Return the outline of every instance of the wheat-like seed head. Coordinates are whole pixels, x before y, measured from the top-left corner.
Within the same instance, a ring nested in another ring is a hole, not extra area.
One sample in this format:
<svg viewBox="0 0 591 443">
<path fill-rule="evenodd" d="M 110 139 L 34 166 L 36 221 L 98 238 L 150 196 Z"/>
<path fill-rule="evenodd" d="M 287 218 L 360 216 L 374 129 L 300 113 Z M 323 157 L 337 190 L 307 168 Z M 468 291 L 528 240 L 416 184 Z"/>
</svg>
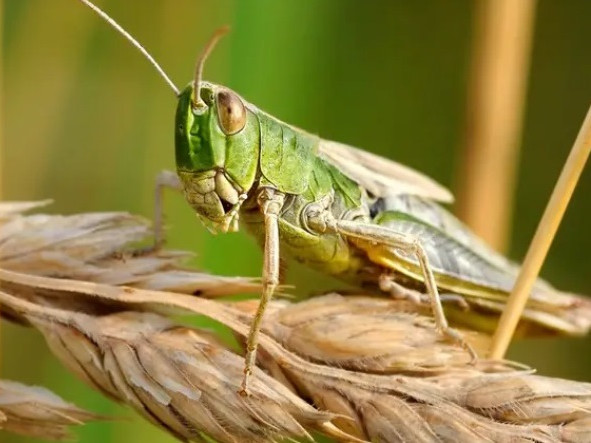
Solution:
<svg viewBox="0 0 591 443">
<path fill-rule="evenodd" d="M 27 436 L 49 439 L 67 439 L 71 437 L 68 427 L 74 425 L 81 425 L 88 421 L 101 418 L 99 416 L 83 410 L 65 401 L 47 389 L 36 386 L 27 386 L 10 380 L 0 380 L 0 429 Z"/>
<path fill-rule="evenodd" d="M 124 214 L 83 214 L 65 217 L 11 215 L 3 218 L 0 210 L 0 268 L 9 262 L 18 272 L 0 269 L 0 305 L 4 313 L 41 331 L 53 353 L 74 373 L 108 397 L 131 406 L 144 417 L 181 439 L 201 441 L 204 434 L 222 442 L 277 441 L 290 437 L 312 438 L 312 431 L 320 431 L 339 441 L 501 441 L 589 441 L 591 437 L 591 384 L 538 376 L 518 365 L 502 361 L 481 361 L 474 365 L 464 350 L 443 339 L 421 309 L 395 300 L 333 294 L 298 303 L 275 302 L 264 321 L 259 364 L 253 378 L 252 395 L 246 399 L 237 394 L 243 367 L 243 356 L 210 333 L 178 324 L 166 315 L 172 311 L 206 315 L 232 329 L 241 340 L 247 332 L 256 302 L 228 303 L 187 295 L 193 292 L 230 293 L 257 285 L 250 280 L 237 278 L 227 280 L 186 269 L 179 273 L 181 254 L 163 251 L 134 254 L 125 239 L 136 241 L 149 232 L 143 220 Z M 57 256 L 53 263 L 71 280 L 58 279 L 38 262 Z M 35 244 L 35 253 L 6 254 L 6 239 L 21 252 Z M 485 346 L 488 338 L 474 332 L 466 335 L 475 346 Z M 113 285 L 122 282 L 134 288 Z"/>
</svg>

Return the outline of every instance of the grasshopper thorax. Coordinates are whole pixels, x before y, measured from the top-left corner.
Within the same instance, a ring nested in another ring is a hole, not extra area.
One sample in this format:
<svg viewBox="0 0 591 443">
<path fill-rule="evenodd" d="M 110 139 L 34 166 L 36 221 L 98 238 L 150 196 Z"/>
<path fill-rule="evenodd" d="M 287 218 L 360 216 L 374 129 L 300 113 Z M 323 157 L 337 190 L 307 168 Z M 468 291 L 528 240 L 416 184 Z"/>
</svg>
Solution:
<svg viewBox="0 0 591 443">
<path fill-rule="evenodd" d="M 189 84 L 180 94 L 176 114 L 175 143 L 177 171 L 183 183 L 185 195 L 189 203 L 210 228 L 223 231 L 233 230 L 237 228 L 235 221 L 238 209 L 255 182 L 258 167 L 260 144 L 260 132 L 258 118 L 248 107 L 240 96 L 227 88 L 202 81 L 199 89 L 200 101 L 194 97 L 194 83 Z"/>
</svg>

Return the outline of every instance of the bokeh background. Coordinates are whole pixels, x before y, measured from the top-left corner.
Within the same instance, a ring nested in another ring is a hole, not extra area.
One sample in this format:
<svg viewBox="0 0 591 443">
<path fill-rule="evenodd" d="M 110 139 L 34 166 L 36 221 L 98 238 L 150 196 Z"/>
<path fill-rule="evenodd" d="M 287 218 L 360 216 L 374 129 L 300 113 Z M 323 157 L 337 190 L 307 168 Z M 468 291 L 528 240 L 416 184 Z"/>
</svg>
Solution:
<svg viewBox="0 0 591 443">
<path fill-rule="evenodd" d="M 180 87 L 192 78 L 195 57 L 213 30 L 228 23 L 233 31 L 220 44 L 206 65 L 205 78 L 229 86 L 272 115 L 325 137 L 355 145 L 389 157 L 420 170 L 453 188 L 461 167 L 466 117 L 472 110 L 466 105 L 471 51 L 474 38 L 473 16 L 476 2 L 469 0 L 438 1 L 272 0 L 158 0 L 128 1 L 107 0 L 97 2 L 147 47 Z M 159 170 L 173 168 L 173 120 L 176 101 L 173 94 L 143 58 L 90 11 L 74 0 L 3 0 L 2 35 L 3 101 L 2 144 L 2 198 L 15 200 L 56 199 L 50 210 L 57 213 L 122 209 L 151 216 L 154 178 Z M 538 1 L 511 236 L 510 257 L 521 260 L 591 100 L 591 2 L 586 0 Z M 0 376 L 50 388 L 67 399 L 96 412 L 128 416 L 131 420 L 87 425 L 78 431 L 81 442 L 172 441 L 170 437 L 90 390 L 56 363 L 37 333 L 2 322 Z M 214 273 L 259 276 L 261 252 L 243 232 L 213 237 L 200 224 L 178 194 L 169 193 L 166 202 L 170 246 L 197 251 L 196 264 Z M 543 275 L 558 287 L 591 295 L 591 171 L 586 170 L 543 269 Z M 513 344 L 509 356 L 538 368 L 539 373 L 591 381 L 591 338 L 547 341 L 529 340 Z M 288 275 L 299 293 L 335 283 L 295 265 Z M 1 435 L 2 441 L 13 443 L 33 440 Z"/>
</svg>

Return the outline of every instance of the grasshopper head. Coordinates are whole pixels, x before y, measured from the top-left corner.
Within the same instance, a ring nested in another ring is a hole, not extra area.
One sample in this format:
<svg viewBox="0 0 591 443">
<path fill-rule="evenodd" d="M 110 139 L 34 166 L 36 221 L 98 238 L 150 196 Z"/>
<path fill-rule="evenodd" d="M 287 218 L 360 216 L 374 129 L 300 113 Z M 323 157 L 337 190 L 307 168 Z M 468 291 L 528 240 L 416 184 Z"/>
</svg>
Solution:
<svg viewBox="0 0 591 443">
<path fill-rule="evenodd" d="M 216 43 L 229 30 L 226 26 L 218 29 L 213 35 L 197 60 L 194 81 L 180 92 L 162 68 L 144 47 L 103 11 L 87 0 L 82 0 L 94 11 L 140 51 L 164 79 L 179 99 L 176 115 L 175 137 L 177 170 L 184 186 L 186 198 L 209 228 L 226 231 L 237 229 L 237 214 L 241 203 L 246 197 L 255 180 L 258 163 L 260 137 L 258 127 L 258 119 L 254 113 L 247 110 L 246 104 L 238 95 L 227 89 L 201 81 L 204 62 Z"/>
<path fill-rule="evenodd" d="M 209 229 L 226 232 L 237 229 L 237 211 L 255 182 L 259 156 L 260 135 L 257 116 L 248 108 L 242 98 L 228 88 L 201 81 L 197 89 L 192 82 L 180 93 L 176 116 L 175 140 L 177 171 L 183 183 L 186 198 Z M 195 97 L 196 89 L 199 97 Z"/>
<path fill-rule="evenodd" d="M 197 60 L 194 79 L 178 96 L 179 100 L 176 113 L 175 141 L 177 172 L 183 184 L 186 199 L 209 229 L 213 231 L 234 231 L 238 229 L 238 210 L 252 187 L 256 178 L 259 155 L 260 137 L 258 119 L 239 95 L 226 88 L 202 81 L 202 73 L 205 60 L 219 39 L 229 30 L 226 26 L 216 31 Z"/>
</svg>

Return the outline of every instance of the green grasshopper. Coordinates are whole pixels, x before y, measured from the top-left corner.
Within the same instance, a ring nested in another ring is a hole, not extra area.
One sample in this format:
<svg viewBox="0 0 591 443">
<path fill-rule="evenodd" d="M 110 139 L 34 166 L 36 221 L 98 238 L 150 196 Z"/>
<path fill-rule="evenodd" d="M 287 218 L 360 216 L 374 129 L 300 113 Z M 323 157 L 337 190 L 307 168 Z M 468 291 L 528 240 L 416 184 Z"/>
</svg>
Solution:
<svg viewBox="0 0 591 443">
<path fill-rule="evenodd" d="M 203 64 L 225 29 L 214 35 L 197 61 L 194 80 L 180 92 L 144 48 L 103 12 L 85 0 L 80 0 L 97 12 L 137 47 L 150 61 L 177 95 L 175 138 L 177 173 L 161 182 L 183 190 L 187 201 L 209 229 L 220 232 L 238 231 L 240 224 L 256 237 L 264 249 L 262 296 L 247 339 L 242 393 L 247 393 L 249 376 L 256 361 L 257 339 L 266 307 L 280 281 L 280 257 L 290 257 L 315 269 L 353 284 L 419 303 L 430 303 L 437 329 L 445 336 L 465 345 L 461 335 L 449 327 L 445 314 L 457 322 L 478 329 L 490 330 L 494 326 L 495 314 L 501 311 L 515 280 L 517 267 L 488 247 L 437 202 L 447 203 L 453 200 L 450 192 L 422 174 L 395 162 L 347 145 L 323 139 L 281 121 L 257 108 L 226 87 L 202 80 Z M 585 334 L 591 325 L 591 303 L 582 298 L 560 292 L 541 280 L 536 285 L 524 314 L 530 328 L 576 335 Z M 442 301 L 451 301 L 444 314 Z M 464 312 L 468 305 L 473 312 Z"/>
</svg>

